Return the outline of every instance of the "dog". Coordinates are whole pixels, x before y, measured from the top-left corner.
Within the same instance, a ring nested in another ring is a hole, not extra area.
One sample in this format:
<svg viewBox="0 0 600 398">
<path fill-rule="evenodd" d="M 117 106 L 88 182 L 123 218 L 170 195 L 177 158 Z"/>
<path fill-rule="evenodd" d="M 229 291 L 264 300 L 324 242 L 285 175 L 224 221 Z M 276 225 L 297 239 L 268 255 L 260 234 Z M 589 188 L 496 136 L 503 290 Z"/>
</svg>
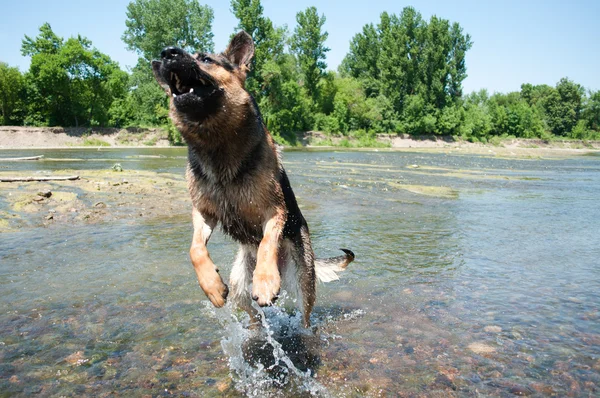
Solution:
<svg viewBox="0 0 600 398">
<path fill-rule="evenodd" d="M 196 53 L 192 55 L 177 47 L 167 47 L 161 53 L 161 60 L 152 61 L 153 72 L 157 81 L 170 97 L 170 117 L 188 145 L 188 159 L 186 178 L 193 206 L 192 215 L 194 229 L 190 251 L 190 256 L 201 288 L 215 307 L 222 307 L 229 296 L 233 303 L 249 313 L 252 324 L 260 324 L 259 312 L 252 307 L 252 299 L 261 307 L 272 305 L 277 298 L 282 286 L 297 297 L 305 327 L 310 327 L 310 315 L 315 303 L 317 278 L 325 282 L 338 279 L 337 273 L 344 270 L 354 258 L 352 251 L 345 249 L 342 256 L 321 260 L 315 260 L 307 223 L 299 208 L 274 140 L 266 128 L 255 100 L 245 88 L 245 81 L 254 53 L 254 44 L 250 35 L 242 31 L 233 37 L 225 51 L 219 54 Z M 226 286 L 206 247 L 212 233 L 219 223 L 224 232 L 240 244 L 239 250 L 230 275 L 231 290 Z"/>
</svg>

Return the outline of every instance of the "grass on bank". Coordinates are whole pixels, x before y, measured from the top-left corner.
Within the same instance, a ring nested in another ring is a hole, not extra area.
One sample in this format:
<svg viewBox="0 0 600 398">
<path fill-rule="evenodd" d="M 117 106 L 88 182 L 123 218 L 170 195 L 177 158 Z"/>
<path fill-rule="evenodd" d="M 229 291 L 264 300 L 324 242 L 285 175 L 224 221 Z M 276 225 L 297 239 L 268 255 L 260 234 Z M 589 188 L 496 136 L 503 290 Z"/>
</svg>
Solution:
<svg viewBox="0 0 600 398">
<path fill-rule="evenodd" d="M 328 134 L 323 138 L 311 138 L 307 141 L 309 145 L 318 146 L 333 146 L 347 148 L 387 148 L 391 147 L 391 140 L 384 140 L 378 139 L 376 134 L 363 130 L 351 131 L 347 136 Z"/>
<path fill-rule="evenodd" d="M 103 140 L 97 138 L 89 137 L 88 138 L 84 138 L 83 145 L 84 146 L 103 147 L 111 146 L 111 144 Z"/>
</svg>

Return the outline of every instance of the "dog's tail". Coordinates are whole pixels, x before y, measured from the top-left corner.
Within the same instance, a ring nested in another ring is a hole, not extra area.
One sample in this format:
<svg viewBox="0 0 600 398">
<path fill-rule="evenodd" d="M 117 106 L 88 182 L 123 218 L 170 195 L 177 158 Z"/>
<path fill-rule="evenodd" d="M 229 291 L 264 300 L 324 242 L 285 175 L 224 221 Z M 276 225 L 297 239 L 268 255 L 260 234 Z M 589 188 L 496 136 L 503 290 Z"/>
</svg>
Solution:
<svg viewBox="0 0 600 398">
<path fill-rule="evenodd" d="M 354 260 L 355 256 L 351 250 L 345 249 L 340 249 L 345 253 L 344 255 L 323 259 L 315 259 L 315 272 L 318 280 L 322 282 L 331 282 L 339 279 L 338 273 L 344 271 L 348 265 L 350 263 Z"/>
</svg>

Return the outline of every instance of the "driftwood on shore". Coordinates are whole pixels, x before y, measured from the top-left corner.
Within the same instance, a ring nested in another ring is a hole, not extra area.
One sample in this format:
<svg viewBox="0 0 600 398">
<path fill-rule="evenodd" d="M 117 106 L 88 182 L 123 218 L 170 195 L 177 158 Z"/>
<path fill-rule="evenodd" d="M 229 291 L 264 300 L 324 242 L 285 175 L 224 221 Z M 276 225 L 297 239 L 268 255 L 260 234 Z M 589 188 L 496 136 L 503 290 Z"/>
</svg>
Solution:
<svg viewBox="0 0 600 398">
<path fill-rule="evenodd" d="M 43 158 L 44 156 L 42 155 L 38 155 L 40 156 L 23 157 L 13 158 L 0 158 L 0 161 L 25 161 L 38 160 Z"/>
<path fill-rule="evenodd" d="M 39 176 L 17 177 L 4 177 L 0 176 L 0 182 L 22 182 L 45 181 L 56 181 L 77 180 L 80 178 L 77 174 L 73 176 Z"/>
</svg>

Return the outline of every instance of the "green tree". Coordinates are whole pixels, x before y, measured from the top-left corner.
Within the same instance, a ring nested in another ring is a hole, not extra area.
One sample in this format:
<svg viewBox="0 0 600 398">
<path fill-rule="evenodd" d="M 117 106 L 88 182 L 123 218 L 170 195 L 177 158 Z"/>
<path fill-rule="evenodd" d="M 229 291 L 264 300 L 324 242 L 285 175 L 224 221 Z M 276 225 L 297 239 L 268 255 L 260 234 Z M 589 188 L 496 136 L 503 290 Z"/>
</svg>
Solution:
<svg viewBox="0 0 600 398">
<path fill-rule="evenodd" d="M 129 79 L 129 84 L 132 88 L 127 96 L 126 107 L 127 113 L 122 114 L 119 118 L 126 123 L 129 119 L 131 123 L 144 126 L 152 126 L 169 124 L 168 113 L 169 103 L 163 89 L 157 84 L 155 79 L 151 72 L 151 64 L 141 57 L 136 65 L 133 69 Z M 115 113 L 115 118 L 118 117 Z"/>
<path fill-rule="evenodd" d="M 64 40 L 56 35 L 52 30 L 50 24 L 46 23 L 39 28 L 39 36 L 32 38 L 26 35 L 22 42 L 21 51 L 22 55 L 31 57 L 30 70 L 26 73 L 28 105 L 26 124 L 43 125 L 72 125 L 64 119 L 64 114 L 70 107 L 70 95 L 68 75 L 61 61 L 60 52 L 64 44 Z"/>
<path fill-rule="evenodd" d="M 555 89 L 550 86 L 545 84 L 541 85 L 531 85 L 533 84 L 522 84 L 521 87 L 520 95 L 530 106 L 535 107 L 539 107 L 542 111 L 542 105 L 545 99 L 552 94 Z"/>
<path fill-rule="evenodd" d="M 489 100 L 488 104 L 492 118 L 493 127 L 489 134 L 498 135 L 508 135 L 521 138 L 531 138 L 543 136 L 545 129 L 541 114 L 538 109 L 529 105 L 522 97 L 521 92 L 514 92 L 506 94 L 496 93 Z"/>
<path fill-rule="evenodd" d="M 109 110 L 114 100 L 125 97 L 127 90 L 127 74 L 120 69 L 117 63 L 113 62 L 109 57 L 91 46 L 91 42 L 84 38 L 79 37 L 75 39 L 71 38 L 66 41 L 60 54 L 65 58 L 67 71 L 70 81 L 74 104 L 74 109 L 77 109 L 77 114 L 82 113 L 83 124 L 107 126 L 109 122 Z"/>
<path fill-rule="evenodd" d="M 584 91 L 582 87 L 567 78 L 562 78 L 557 84 L 555 90 L 552 91 L 543 99 L 542 104 L 545 114 L 546 121 L 552 133 L 562 136 L 568 135 L 576 125 L 579 119 L 582 106 L 582 102 Z"/>
<path fill-rule="evenodd" d="M 317 91 L 318 96 L 316 105 L 319 111 L 325 114 L 330 114 L 333 110 L 333 103 L 334 99 L 337 89 L 335 82 L 336 77 L 336 73 L 332 71 L 327 71 L 322 77 L 318 84 Z"/>
<path fill-rule="evenodd" d="M 434 109 L 426 103 L 425 98 L 420 94 L 413 94 L 405 97 L 403 111 L 401 115 L 401 127 L 402 131 L 410 134 L 419 135 L 436 133 L 437 120 Z"/>
<path fill-rule="evenodd" d="M 374 133 L 391 133 L 401 131 L 401 125 L 392 103 L 386 96 L 381 94 L 375 97 L 370 97 L 366 99 L 366 104 L 368 109 L 365 115 L 364 120 L 365 125 L 364 128 Z"/>
<path fill-rule="evenodd" d="M 334 109 L 331 115 L 335 118 L 339 131 L 346 134 L 351 131 L 369 127 L 366 119 L 369 109 L 364 91 L 359 81 L 351 78 L 340 78 L 336 80 L 337 91 L 334 100 Z"/>
<path fill-rule="evenodd" d="M 380 48 L 381 50 L 380 38 L 377 30 L 373 24 L 368 24 L 363 27 L 362 32 L 354 36 L 350 43 L 350 50 L 341 63 L 339 70 L 343 77 L 352 77 L 361 80 L 367 96 L 371 96 L 378 95 L 380 91 L 380 71 L 377 64 L 380 56 Z"/>
<path fill-rule="evenodd" d="M 127 5 L 127 18 L 125 22 L 127 28 L 121 39 L 127 44 L 128 49 L 136 52 L 147 61 L 158 58 L 163 48 L 169 46 L 177 46 L 189 52 L 203 51 L 212 52 L 214 46 L 213 41 L 212 24 L 214 16 L 213 10 L 208 6 L 202 5 L 196 0 L 134 0 Z"/>
<path fill-rule="evenodd" d="M 231 0 L 231 10 L 239 21 L 235 31 L 244 30 L 252 36 L 255 47 L 255 53 L 250 70 L 247 74 L 246 85 L 247 90 L 255 97 L 260 106 L 263 118 L 276 139 L 289 143 L 294 143 L 296 139 L 293 133 L 306 130 L 312 127 L 313 121 L 310 98 L 305 88 L 299 85 L 301 77 L 296 58 L 292 55 L 283 51 L 286 38 L 286 28 L 275 27 L 270 19 L 263 15 L 263 9 L 260 0 Z"/>
<path fill-rule="evenodd" d="M 66 41 L 55 35 L 47 22 L 40 29 L 40 36 L 33 38 L 26 36 L 22 43 L 22 55 L 31 56 L 30 69 L 26 76 L 28 83 L 28 91 L 29 113 L 27 121 L 38 124 L 47 125 L 75 126 L 84 125 L 92 126 L 96 125 L 105 126 L 109 123 L 109 110 L 114 100 L 125 95 L 127 75 L 106 55 L 93 48 L 89 40 L 81 36 L 70 38 Z"/>
<path fill-rule="evenodd" d="M 260 0 L 231 0 L 231 10 L 239 21 L 235 31 L 243 30 L 252 36 L 255 47 L 255 51 L 250 70 L 247 74 L 246 87 L 253 96 L 257 97 L 269 95 L 269 87 L 265 82 L 265 68 L 270 70 L 266 73 L 271 73 L 272 66 L 267 66 L 268 63 L 273 62 L 280 64 L 287 62 L 283 57 L 286 32 L 286 28 L 279 28 L 274 26 L 271 20 L 263 15 L 263 9 Z"/>
<path fill-rule="evenodd" d="M 324 45 L 328 36 L 328 32 L 323 32 L 323 26 L 326 21 L 324 14 L 319 17 L 316 7 L 309 7 L 303 12 L 296 13 L 296 20 L 298 24 L 291 38 L 291 49 L 297 56 L 304 78 L 304 85 L 309 95 L 316 105 L 319 100 L 319 82 L 324 74 L 325 70 L 327 66 L 325 62 L 326 54 L 330 49 Z"/>
<path fill-rule="evenodd" d="M 452 24 L 450 31 L 450 41 L 451 39 L 450 51 L 448 55 L 449 72 L 448 91 L 451 98 L 456 101 L 462 97 L 462 84 L 465 78 L 467 77 L 465 56 L 467 51 L 472 47 L 473 43 L 469 34 L 463 34 L 463 28 L 456 22 Z"/>
<path fill-rule="evenodd" d="M 17 67 L 10 67 L 7 63 L 0 62 L 0 120 L 0 124 L 7 125 L 21 124 L 23 116 L 23 98 L 25 87 L 25 79 Z"/>
<path fill-rule="evenodd" d="M 471 93 L 466 96 L 463 103 L 461 119 L 458 129 L 458 133 L 464 138 L 471 139 L 477 138 L 478 140 L 482 137 L 487 137 L 494 128 L 489 102 L 489 95 L 486 89 Z"/>
<path fill-rule="evenodd" d="M 597 132 L 600 132 L 600 90 L 589 93 L 589 97 L 586 101 L 582 113 L 582 120 L 584 120 L 588 128 Z"/>
<path fill-rule="evenodd" d="M 591 91 L 583 98 L 582 109 L 580 114 L 580 118 L 571 131 L 570 137 L 585 140 L 592 139 L 596 140 L 600 139 L 600 91 L 595 92 Z"/>
<path fill-rule="evenodd" d="M 445 107 L 449 100 L 451 88 L 450 87 L 450 54 L 452 42 L 449 32 L 449 21 L 432 16 L 429 22 L 423 29 L 422 60 L 422 66 L 419 66 L 419 70 L 421 83 L 418 90 L 423 96 L 427 104 L 431 104 L 436 109 L 441 110 Z"/>
<path fill-rule="evenodd" d="M 22 42 L 21 52 L 23 56 L 33 56 L 37 54 L 53 55 L 58 54 L 63 45 L 64 40 L 56 35 L 52 30 L 50 23 L 44 23 L 39 29 L 39 36 L 32 38 L 26 35 Z"/>
<path fill-rule="evenodd" d="M 263 82 L 269 87 L 268 92 L 257 99 L 264 119 L 270 131 L 274 133 L 276 137 L 283 136 L 290 142 L 295 142 L 295 135 L 289 133 L 309 130 L 312 126 L 311 103 L 305 89 L 298 84 L 300 74 L 294 57 L 290 54 L 286 54 L 277 63 L 273 60 L 265 64 L 262 73 Z"/>
<path fill-rule="evenodd" d="M 459 111 L 462 94 L 462 83 L 466 77 L 465 55 L 472 45 L 470 36 L 464 34 L 459 24 L 434 16 L 427 22 L 413 7 L 405 7 L 399 15 L 382 13 L 377 26 L 370 24 L 364 26 L 362 32 L 354 36 L 350 44 L 350 50 L 339 68 L 342 75 L 359 79 L 369 98 L 383 96 L 387 102 L 392 104 L 394 114 L 387 113 L 389 119 L 400 119 L 401 123 L 392 123 L 406 132 L 416 133 L 455 133 L 462 117 Z"/>
<path fill-rule="evenodd" d="M 382 93 L 391 100 L 396 111 L 401 114 L 405 108 L 406 97 L 416 95 L 421 82 L 422 73 L 420 69 L 425 67 L 422 60 L 426 25 L 420 14 L 413 7 L 405 7 L 399 17 L 393 14 L 382 13 L 379 27 L 381 43 L 380 57 L 377 64 L 380 70 Z M 417 98 L 413 98 L 409 101 L 414 104 Z"/>
</svg>

